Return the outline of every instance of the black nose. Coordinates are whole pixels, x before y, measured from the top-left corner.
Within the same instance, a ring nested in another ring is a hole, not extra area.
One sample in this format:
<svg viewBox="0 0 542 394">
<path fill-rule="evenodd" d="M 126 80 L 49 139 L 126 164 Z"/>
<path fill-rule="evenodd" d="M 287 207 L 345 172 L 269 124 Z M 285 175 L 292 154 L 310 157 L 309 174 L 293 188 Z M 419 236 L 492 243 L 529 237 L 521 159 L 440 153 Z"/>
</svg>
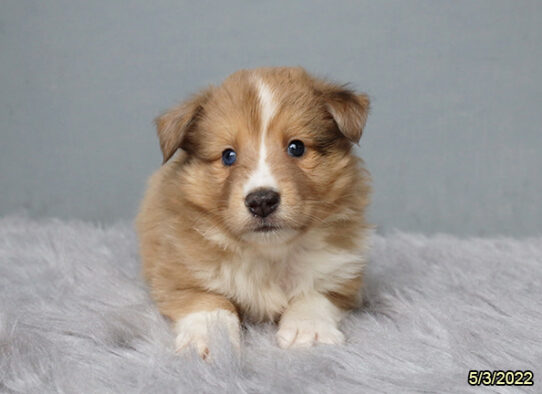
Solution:
<svg viewBox="0 0 542 394">
<path fill-rule="evenodd" d="M 279 193 L 269 189 L 261 189 L 250 193 L 246 196 L 245 200 L 245 204 L 251 213 L 262 218 L 266 217 L 276 210 L 279 205 L 280 201 L 280 197 Z"/>
</svg>

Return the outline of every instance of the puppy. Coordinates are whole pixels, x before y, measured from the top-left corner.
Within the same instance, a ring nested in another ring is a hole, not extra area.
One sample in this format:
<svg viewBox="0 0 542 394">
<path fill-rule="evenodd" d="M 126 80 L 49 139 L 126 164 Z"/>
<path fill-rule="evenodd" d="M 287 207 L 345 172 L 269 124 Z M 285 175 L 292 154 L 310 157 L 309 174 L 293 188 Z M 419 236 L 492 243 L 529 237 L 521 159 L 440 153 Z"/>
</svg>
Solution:
<svg viewBox="0 0 542 394">
<path fill-rule="evenodd" d="M 345 338 L 337 326 L 345 312 L 359 305 L 368 228 L 364 216 L 370 190 L 368 173 L 351 149 L 361 138 L 369 108 L 369 98 L 346 88 L 311 76 L 302 68 L 279 67 L 237 71 L 217 87 L 209 87 L 158 117 L 156 123 L 164 164 L 151 178 L 136 221 L 140 241 L 144 275 L 160 311 L 173 321 L 178 351 L 193 345 L 204 359 L 208 355 L 212 323 L 222 326 L 237 347 L 240 340 L 240 319 L 278 322 L 277 341 L 281 348 L 307 347 L 316 344 L 342 344 Z"/>
</svg>

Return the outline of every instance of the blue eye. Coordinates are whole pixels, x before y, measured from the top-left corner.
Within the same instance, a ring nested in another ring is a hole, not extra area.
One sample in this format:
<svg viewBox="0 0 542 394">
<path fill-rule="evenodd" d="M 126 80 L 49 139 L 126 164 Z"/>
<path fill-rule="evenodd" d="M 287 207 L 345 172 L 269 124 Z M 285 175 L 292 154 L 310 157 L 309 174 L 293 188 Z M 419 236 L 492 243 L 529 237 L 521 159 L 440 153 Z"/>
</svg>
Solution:
<svg viewBox="0 0 542 394">
<path fill-rule="evenodd" d="M 222 160 L 224 164 L 224 165 L 229 166 L 233 165 L 235 163 L 237 156 L 236 152 L 234 150 L 230 149 L 227 149 L 223 151 L 222 156 Z"/>
<path fill-rule="evenodd" d="M 299 157 L 303 155 L 305 150 L 305 148 L 303 142 L 299 140 L 294 140 L 289 143 L 288 148 L 288 154 L 293 157 Z"/>
</svg>

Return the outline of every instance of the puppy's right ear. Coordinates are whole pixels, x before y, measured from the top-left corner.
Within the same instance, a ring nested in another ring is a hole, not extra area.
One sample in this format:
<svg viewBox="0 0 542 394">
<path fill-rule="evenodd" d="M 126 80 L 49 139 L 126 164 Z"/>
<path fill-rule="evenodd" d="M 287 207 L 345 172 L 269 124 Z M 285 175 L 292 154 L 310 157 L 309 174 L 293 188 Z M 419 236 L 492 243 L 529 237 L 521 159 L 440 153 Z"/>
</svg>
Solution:
<svg viewBox="0 0 542 394">
<path fill-rule="evenodd" d="M 211 94 L 211 88 L 208 88 L 162 114 L 155 119 L 160 146 L 163 156 L 163 165 L 167 162 L 182 145 L 189 133 L 193 130 L 197 120 L 202 114 L 204 105 L 208 100 Z"/>
</svg>

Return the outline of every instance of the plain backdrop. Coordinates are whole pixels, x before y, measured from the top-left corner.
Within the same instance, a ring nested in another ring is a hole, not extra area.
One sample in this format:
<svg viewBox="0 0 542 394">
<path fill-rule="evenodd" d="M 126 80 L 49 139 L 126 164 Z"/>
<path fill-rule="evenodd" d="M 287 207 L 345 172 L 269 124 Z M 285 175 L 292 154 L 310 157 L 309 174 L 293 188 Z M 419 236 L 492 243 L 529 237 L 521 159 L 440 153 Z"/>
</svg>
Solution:
<svg viewBox="0 0 542 394">
<path fill-rule="evenodd" d="M 265 65 L 302 65 L 313 73 L 347 83 L 371 96 L 373 107 L 359 150 L 373 175 L 375 189 L 370 217 L 380 231 L 448 232 L 462 235 L 497 235 L 528 236 L 542 233 L 542 1 L 239 1 L 43 1 L 1 0 L 0 5 L 0 216 L 25 211 L 29 216 L 73 218 L 103 222 L 133 219 L 148 176 L 162 163 L 152 120 L 157 114 L 203 86 L 219 82 L 234 70 Z"/>
</svg>

